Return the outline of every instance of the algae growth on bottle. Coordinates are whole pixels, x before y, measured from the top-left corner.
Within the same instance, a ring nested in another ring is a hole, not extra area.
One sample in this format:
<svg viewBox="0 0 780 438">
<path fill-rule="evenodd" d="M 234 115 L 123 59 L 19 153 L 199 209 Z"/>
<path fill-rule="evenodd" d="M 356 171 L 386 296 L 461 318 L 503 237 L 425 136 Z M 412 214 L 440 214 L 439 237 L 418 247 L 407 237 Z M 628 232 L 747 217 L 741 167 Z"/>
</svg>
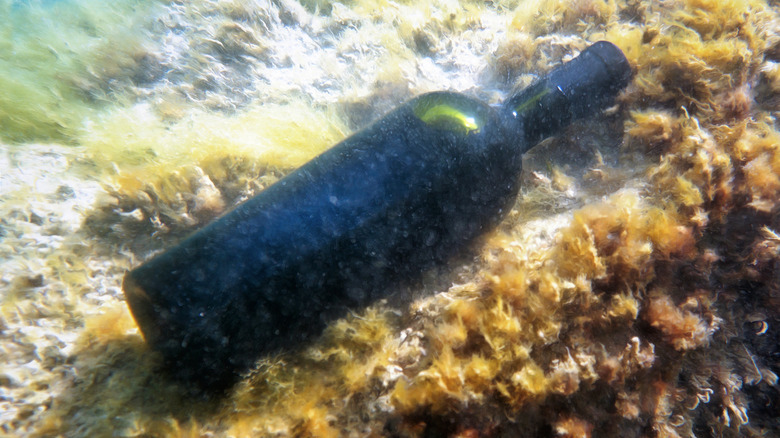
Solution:
<svg viewBox="0 0 780 438">
<path fill-rule="evenodd" d="M 211 389 L 225 388 L 262 355 L 299 345 L 320 334 L 327 322 L 344 315 L 348 309 L 359 309 L 391 292 L 390 286 L 413 278 L 469 248 L 476 238 L 493 228 L 501 220 L 518 195 L 522 153 L 573 120 L 594 114 L 610 105 L 631 77 L 630 66 L 621 51 L 609 42 L 598 42 L 496 108 L 464 95 L 450 92 L 435 92 L 413 98 L 369 126 L 341 142 L 181 242 L 127 273 L 123 286 L 132 313 L 150 347 L 162 353 L 172 374 Z"/>
</svg>

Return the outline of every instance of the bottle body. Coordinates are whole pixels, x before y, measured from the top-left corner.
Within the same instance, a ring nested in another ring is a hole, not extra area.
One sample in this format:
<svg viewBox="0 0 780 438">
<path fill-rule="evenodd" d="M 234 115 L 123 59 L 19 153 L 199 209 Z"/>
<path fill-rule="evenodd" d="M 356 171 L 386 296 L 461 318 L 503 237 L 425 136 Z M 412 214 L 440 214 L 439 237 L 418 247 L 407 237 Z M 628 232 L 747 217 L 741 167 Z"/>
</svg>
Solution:
<svg viewBox="0 0 780 438">
<path fill-rule="evenodd" d="M 223 384 L 233 370 L 247 369 L 259 355 L 297 343 L 319 333 L 327 321 L 344 315 L 348 308 L 360 308 L 382 296 L 394 282 L 416 276 L 433 265 L 447 260 L 500 220 L 507 204 L 516 198 L 521 161 L 495 110 L 467 97 L 443 91 L 414 98 L 366 129 L 353 135 L 174 247 L 128 273 L 123 287 L 134 315 L 151 347 L 163 353 L 176 373 L 189 380 L 204 380 L 207 386 Z"/>
<path fill-rule="evenodd" d="M 561 107 L 540 105 L 537 94 L 547 95 L 561 87 L 559 82 L 533 94 L 524 114 L 518 115 L 517 102 L 494 109 L 463 95 L 446 92 L 430 93 L 410 100 L 365 129 L 348 138 L 180 243 L 127 273 L 123 286 L 131 310 L 149 345 L 162 353 L 174 375 L 216 390 L 229 384 L 261 355 L 295 345 L 319 333 L 328 321 L 344 315 L 348 308 L 359 308 L 385 295 L 393 284 L 412 278 L 468 248 L 474 240 L 499 222 L 517 194 L 522 154 L 528 147 L 524 124 L 535 123 Z M 560 126 L 534 127 L 535 136 L 549 134 Z M 617 91 L 610 86 L 593 92 L 611 99 Z M 584 108 L 565 117 L 582 117 L 592 108 Z M 610 74 L 597 61 L 594 75 Z M 589 86 L 588 82 L 572 86 L 578 90 Z M 562 83 L 573 77 L 557 78 Z"/>
</svg>

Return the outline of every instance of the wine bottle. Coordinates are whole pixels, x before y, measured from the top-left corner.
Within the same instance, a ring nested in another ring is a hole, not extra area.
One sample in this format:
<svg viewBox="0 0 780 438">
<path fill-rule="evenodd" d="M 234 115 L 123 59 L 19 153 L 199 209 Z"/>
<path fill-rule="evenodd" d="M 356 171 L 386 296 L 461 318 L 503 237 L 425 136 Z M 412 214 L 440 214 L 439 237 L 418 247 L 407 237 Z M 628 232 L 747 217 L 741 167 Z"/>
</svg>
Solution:
<svg viewBox="0 0 780 438">
<path fill-rule="evenodd" d="M 497 225 L 514 201 L 518 191 L 522 152 L 575 119 L 596 113 L 609 105 L 630 80 L 631 68 L 619 48 L 608 42 L 599 42 L 496 108 L 464 95 L 450 92 L 434 92 L 411 99 L 363 130 L 352 135 L 176 245 L 125 274 L 123 286 L 128 305 L 149 346 L 162 353 L 173 375 L 209 389 L 225 388 L 262 355 L 298 345 L 321 332 L 326 323 L 386 295 L 393 285 L 413 278 L 469 248 L 476 238 Z"/>
</svg>

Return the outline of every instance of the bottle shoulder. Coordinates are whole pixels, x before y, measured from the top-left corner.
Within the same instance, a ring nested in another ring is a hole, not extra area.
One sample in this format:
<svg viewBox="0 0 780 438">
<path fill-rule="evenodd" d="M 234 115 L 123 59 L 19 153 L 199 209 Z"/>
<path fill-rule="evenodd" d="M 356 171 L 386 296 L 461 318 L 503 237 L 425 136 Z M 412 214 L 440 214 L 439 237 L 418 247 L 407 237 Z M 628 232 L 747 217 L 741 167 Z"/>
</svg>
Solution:
<svg viewBox="0 0 780 438">
<path fill-rule="evenodd" d="M 497 117 L 496 110 L 477 99 L 460 93 L 448 91 L 436 91 L 419 95 L 405 104 L 411 110 L 415 117 L 431 128 L 462 135 L 476 134 L 484 130 L 487 126 L 495 123 Z"/>
</svg>

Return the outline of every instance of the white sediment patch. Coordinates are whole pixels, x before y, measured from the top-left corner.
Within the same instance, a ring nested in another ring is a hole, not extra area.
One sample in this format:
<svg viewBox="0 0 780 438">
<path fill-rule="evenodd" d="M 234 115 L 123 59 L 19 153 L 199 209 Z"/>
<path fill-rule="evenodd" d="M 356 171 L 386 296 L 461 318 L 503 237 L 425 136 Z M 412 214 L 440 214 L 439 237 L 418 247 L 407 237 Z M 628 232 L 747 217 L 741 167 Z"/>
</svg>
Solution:
<svg viewBox="0 0 780 438">
<path fill-rule="evenodd" d="M 106 264 L 113 265 L 115 261 L 95 255 L 88 240 L 79 238 L 79 230 L 85 217 L 103 190 L 99 182 L 87 175 L 87 166 L 83 148 L 53 144 L 28 144 L 24 145 L 2 145 L 0 156 L 0 432 L 23 432 L 29 425 L 27 420 L 44 411 L 63 388 L 68 375 L 66 362 L 71 354 L 85 314 L 97 313 L 104 302 L 120 300 L 116 272 L 106 276 Z M 78 279 L 84 279 L 82 286 L 74 287 Z"/>
</svg>

